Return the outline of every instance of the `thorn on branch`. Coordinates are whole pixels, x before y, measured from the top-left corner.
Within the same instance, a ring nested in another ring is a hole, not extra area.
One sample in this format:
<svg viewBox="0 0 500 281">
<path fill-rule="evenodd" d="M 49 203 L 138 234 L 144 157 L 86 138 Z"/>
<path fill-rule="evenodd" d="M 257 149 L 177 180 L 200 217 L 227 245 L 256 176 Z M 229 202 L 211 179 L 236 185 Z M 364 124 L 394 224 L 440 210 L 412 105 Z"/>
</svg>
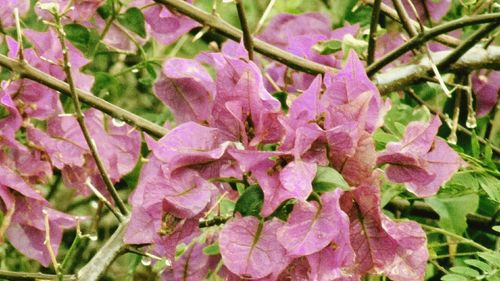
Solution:
<svg viewBox="0 0 500 281">
<path fill-rule="evenodd" d="M 20 23 L 19 9 L 18 8 L 14 8 L 14 13 L 16 26 L 17 36 L 19 48 L 18 52 L 19 60 L 21 63 L 25 63 L 24 54 L 23 42 L 22 37 L 22 31 Z"/>
</svg>

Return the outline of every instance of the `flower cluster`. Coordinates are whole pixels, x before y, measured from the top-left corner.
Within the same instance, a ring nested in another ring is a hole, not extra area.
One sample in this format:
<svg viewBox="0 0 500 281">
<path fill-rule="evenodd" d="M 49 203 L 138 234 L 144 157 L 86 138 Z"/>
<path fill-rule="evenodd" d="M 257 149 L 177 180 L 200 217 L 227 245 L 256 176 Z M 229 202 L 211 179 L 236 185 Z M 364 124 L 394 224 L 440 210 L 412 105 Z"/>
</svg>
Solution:
<svg viewBox="0 0 500 281">
<path fill-rule="evenodd" d="M 257 65 L 238 56 L 246 51 L 239 45 L 240 51 L 201 54 L 196 60 L 172 58 L 164 63 L 161 77 L 155 86 L 156 95 L 173 110 L 178 126 L 158 141 L 150 140 L 148 145 L 152 153 L 140 176 L 138 187 L 130 199 L 134 212 L 124 241 L 135 244 L 152 244 L 154 253 L 171 258 L 174 266 L 163 276 L 175 276 L 187 268 L 192 280 L 211 271 L 220 259 L 224 265 L 219 273 L 229 280 L 244 278 L 263 280 L 284 280 L 289 276 L 297 277 L 304 273 L 308 280 L 355 280 L 369 272 L 382 272 L 394 280 L 419 280 L 423 278 L 427 258 L 426 235 L 416 222 L 395 222 L 381 212 L 379 183 L 382 176 L 376 165 L 389 164 L 386 170 L 388 179 L 407 184 L 408 190 L 419 196 L 429 196 L 460 167 L 461 161 L 457 154 L 436 136 L 439 118 L 429 124 L 411 123 L 401 143 L 392 143 L 377 157 L 372 138 L 374 131 L 383 124 L 383 116 L 391 105 L 382 99 L 377 89 L 368 78 L 356 54 L 351 52 L 343 69 L 337 73 L 315 78 L 304 92 L 293 100 L 287 113 L 282 104 L 267 91 Z M 187 254 L 191 257 L 175 260 L 175 246 L 181 243 L 189 244 L 200 235 L 209 235 L 198 227 L 200 221 L 209 218 L 214 209 L 219 211 L 218 198 L 223 194 L 235 201 L 237 206 L 228 222 L 219 230 L 212 231 L 206 240 L 219 245 L 220 254 L 205 258 L 199 241 Z M 333 184 L 324 189 L 315 184 L 315 177 L 324 169 L 338 173 L 348 184 L 348 188 Z M 255 209 L 239 208 L 250 192 L 255 192 Z M 237 192 L 224 180 L 241 182 L 244 191 Z M 216 76 L 213 81 L 204 66 L 215 68 Z M 204 262 L 195 265 L 190 259 Z"/>
<path fill-rule="evenodd" d="M 41 84 L 28 79 L 2 81 L 0 92 L 0 207 L 5 216 L 0 229 L 0 239 L 7 237 L 14 247 L 27 256 L 38 261 L 44 266 L 48 266 L 52 260 L 45 242 L 47 228 L 49 226 L 52 250 L 57 253 L 64 229 L 76 227 L 78 218 L 52 209 L 49 203 L 36 185 L 41 184 L 50 184 L 54 169 L 59 170 L 65 186 L 77 189 L 78 193 L 87 196 L 91 194 L 88 185 L 92 185 L 104 195 L 110 197 L 75 118 L 63 111 L 58 92 Z M 122 122 L 117 122 L 94 109 L 90 109 L 85 112 L 85 121 L 96 144 L 111 179 L 115 182 L 132 170 L 138 160 L 141 141 L 139 132 Z M 64 80 L 63 55 L 57 34 L 53 27 L 44 32 L 39 32 L 27 29 L 23 33 L 33 47 L 22 49 L 26 63 L 54 77 Z M 86 90 L 90 89 L 94 80 L 92 76 L 81 72 L 80 68 L 89 62 L 83 54 L 68 41 L 69 62 L 72 66 L 72 73 L 77 87 Z M 6 35 L 9 58 L 18 58 L 20 47 L 17 41 Z M 49 224 L 45 224 L 45 216 L 48 216 Z M 41 128 L 34 125 L 44 123 Z M 20 133 L 25 138 L 19 139 Z"/>
</svg>

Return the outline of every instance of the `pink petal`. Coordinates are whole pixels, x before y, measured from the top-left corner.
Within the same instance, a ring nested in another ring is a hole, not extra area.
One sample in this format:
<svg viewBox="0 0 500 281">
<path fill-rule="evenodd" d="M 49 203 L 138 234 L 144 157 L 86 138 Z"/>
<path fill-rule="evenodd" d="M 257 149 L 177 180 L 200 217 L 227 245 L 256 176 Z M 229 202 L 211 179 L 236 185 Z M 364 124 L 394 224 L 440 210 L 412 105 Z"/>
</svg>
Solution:
<svg viewBox="0 0 500 281">
<path fill-rule="evenodd" d="M 154 85 L 155 94 L 166 104 L 171 108 L 178 124 L 189 121 L 201 123 L 208 123 L 211 116 L 211 112 L 214 92 L 214 84 L 208 73 L 197 61 L 177 58 L 173 58 L 164 62 L 162 75 L 159 81 Z"/>
<path fill-rule="evenodd" d="M 226 223 L 219 236 L 220 251 L 225 265 L 230 271 L 244 278 L 253 278 L 251 279 L 261 278 L 273 273 L 276 267 L 276 262 L 285 258 L 285 250 L 276 239 L 276 231 L 282 224 L 279 220 L 275 219 L 261 223 L 256 217 L 247 216 L 233 219 Z"/>
</svg>

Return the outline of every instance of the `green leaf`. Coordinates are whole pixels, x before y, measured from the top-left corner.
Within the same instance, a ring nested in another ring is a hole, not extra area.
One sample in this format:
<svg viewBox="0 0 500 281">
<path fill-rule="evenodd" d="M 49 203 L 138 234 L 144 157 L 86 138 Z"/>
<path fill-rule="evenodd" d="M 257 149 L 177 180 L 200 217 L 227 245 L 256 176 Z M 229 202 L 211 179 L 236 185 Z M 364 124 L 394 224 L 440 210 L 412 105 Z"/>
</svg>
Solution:
<svg viewBox="0 0 500 281">
<path fill-rule="evenodd" d="M 221 200 L 219 205 L 220 215 L 225 217 L 230 215 L 233 214 L 235 207 L 235 202 L 231 200 L 225 198 Z"/>
<path fill-rule="evenodd" d="M 278 207 L 268 218 L 276 217 L 277 218 L 283 221 L 287 221 L 288 219 L 289 214 L 292 212 L 294 204 L 295 204 L 295 200 L 291 199 L 290 199 L 288 200 L 287 200 Z"/>
<path fill-rule="evenodd" d="M 136 271 L 136 269 L 141 262 L 142 258 L 142 256 L 138 255 L 132 255 L 130 261 L 129 259 L 128 271 L 127 273 L 129 276 L 133 276 Z"/>
<path fill-rule="evenodd" d="M 156 69 L 155 71 L 154 65 L 153 63 L 147 62 L 145 63 L 145 67 L 148 73 L 153 80 L 156 80 L 157 76 Z"/>
<path fill-rule="evenodd" d="M 187 249 L 187 245 L 183 243 L 179 243 L 178 245 L 177 243 L 176 250 L 176 257 L 178 257 L 182 256 Z"/>
<path fill-rule="evenodd" d="M 347 34 L 343 37 L 342 44 L 342 49 L 344 56 L 343 60 L 346 60 L 350 50 L 354 50 L 358 55 L 364 54 L 363 53 L 367 50 L 368 44 L 366 41 L 354 38 L 351 34 Z"/>
<path fill-rule="evenodd" d="M 94 85 L 92 87 L 91 91 L 96 95 L 102 97 L 106 97 L 107 95 L 118 96 L 120 93 L 121 86 L 119 81 L 116 78 L 109 74 L 105 72 L 96 72 L 95 75 Z"/>
<path fill-rule="evenodd" d="M 390 142 L 397 142 L 398 140 L 398 138 L 392 134 L 387 133 L 379 129 L 374 133 L 373 138 L 375 142 L 376 148 L 377 151 L 385 149 L 386 145 Z"/>
<path fill-rule="evenodd" d="M 162 260 L 156 262 L 153 266 L 152 270 L 155 272 L 160 272 L 166 268 L 171 265 L 171 262 L 165 258 L 160 259 Z"/>
<path fill-rule="evenodd" d="M 313 49 L 323 55 L 327 55 L 332 54 L 341 50 L 342 50 L 342 41 L 337 40 L 333 39 L 335 40 L 323 41 L 319 42 L 313 46 Z"/>
<path fill-rule="evenodd" d="M 360 11 L 364 6 L 358 9 L 354 9 L 355 4 L 359 1 L 353 0 L 323 0 L 330 2 L 330 11 L 332 23 L 335 28 L 344 26 L 344 21 L 353 22 L 358 22 L 360 20 L 353 19 L 353 10 Z M 360 19 L 367 19 L 361 16 Z M 368 24 L 370 19 L 368 15 Z M 351 18 L 347 17 L 351 16 Z M 363 24 L 360 25 L 363 26 Z M 370 15 L 372 14 L 367 14 Z"/>
<path fill-rule="evenodd" d="M 154 78 L 153 80 L 151 77 L 141 77 L 143 78 L 139 78 L 138 81 L 142 84 L 147 86 L 151 86 L 154 82 Z"/>
<path fill-rule="evenodd" d="M 117 19 L 119 23 L 131 31 L 135 33 L 144 38 L 146 36 L 145 23 L 144 16 L 140 9 L 133 7 L 128 9 L 125 13 L 118 15 Z"/>
<path fill-rule="evenodd" d="M 494 162 L 492 158 L 493 158 L 493 152 L 492 148 L 490 144 L 486 144 L 484 148 L 484 161 L 488 167 L 494 170 L 497 170 L 496 164 Z"/>
<path fill-rule="evenodd" d="M 2 119 L 10 115 L 10 113 L 5 106 L 4 106 L 0 104 L 0 119 Z"/>
<path fill-rule="evenodd" d="M 210 256 L 214 255 L 218 255 L 220 252 L 219 246 L 218 242 L 216 242 L 203 248 L 203 253 L 206 255 Z"/>
<path fill-rule="evenodd" d="M 318 166 L 317 172 L 312 184 L 314 192 L 325 192 L 332 191 L 339 187 L 346 191 L 350 189 L 348 184 L 340 173 L 333 168 L 329 167 Z"/>
<path fill-rule="evenodd" d="M 288 108 L 287 100 L 288 94 L 285 92 L 276 92 L 272 94 L 273 96 L 274 97 L 280 101 L 281 107 L 282 109 L 285 113 L 288 112 L 289 106 Z"/>
<path fill-rule="evenodd" d="M 115 1 L 113 0 L 107 0 L 105 4 L 100 6 L 97 10 L 97 12 L 103 19 L 107 19 L 108 17 L 112 15 L 113 11 L 113 5 L 112 1 Z"/>
<path fill-rule="evenodd" d="M 468 260 L 464 260 L 464 262 L 465 264 L 473 266 L 481 270 L 486 273 L 489 272 L 493 271 L 492 270 L 491 266 L 486 263 L 479 260 L 473 259 L 466 259 Z"/>
<path fill-rule="evenodd" d="M 395 129 L 396 129 L 396 133 L 398 133 L 401 138 L 404 134 L 406 127 L 402 123 L 396 122 L 393 124 Z"/>
<path fill-rule="evenodd" d="M 480 187 L 484 190 L 490 199 L 500 203 L 500 180 L 491 176 L 482 174 L 478 176 L 478 179 Z"/>
<path fill-rule="evenodd" d="M 73 23 L 71 24 L 64 25 L 64 31 L 66 35 L 66 38 L 72 42 L 75 46 L 76 47 L 81 50 L 84 50 L 88 47 L 91 37 L 90 31 L 85 27 L 79 24 Z"/>
<path fill-rule="evenodd" d="M 432 197 L 424 199 L 432 208 L 432 209 L 438 213 L 440 218 L 438 224 L 444 229 L 455 233 L 461 235 L 465 230 L 467 228 L 466 215 L 474 212 L 477 210 L 479 202 L 479 196 L 476 194 L 468 194 L 449 198 Z"/>
<path fill-rule="evenodd" d="M 416 107 L 403 104 L 398 96 L 392 96 L 391 99 L 392 104 L 391 108 L 384 118 L 385 122 L 385 126 L 389 129 L 391 133 L 396 134 L 396 136 L 401 137 L 407 124 L 413 121 L 422 121 L 426 122 L 430 120 L 431 113 L 427 108 L 423 107 Z"/>
<path fill-rule="evenodd" d="M 494 226 L 491 228 L 495 231 L 500 233 L 500 225 L 496 225 L 498 226 Z"/>
<path fill-rule="evenodd" d="M 443 281 L 468 281 L 470 280 L 461 275 L 455 274 L 447 274 L 440 279 Z"/>
<path fill-rule="evenodd" d="M 239 212 L 243 216 L 259 216 L 259 214 L 263 204 L 264 195 L 261 189 L 258 185 L 252 185 L 245 189 L 245 190 L 236 203 L 235 207 L 235 211 Z"/>
<path fill-rule="evenodd" d="M 480 154 L 480 147 L 478 138 L 474 130 L 472 130 L 471 142 L 471 146 L 472 154 L 475 158 L 479 158 Z"/>
<path fill-rule="evenodd" d="M 468 191 L 472 190 L 474 191 L 478 191 L 479 187 L 478 175 L 469 171 L 462 171 L 453 175 L 453 177 L 446 183 L 446 187 L 458 187 L 460 191 Z"/>
<path fill-rule="evenodd" d="M 405 190 L 403 186 L 399 184 L 395 185 L 396 184 L 384 184 L 384 186 L 381 197 L 381 206 L 382 208 L 386 205 L 395 197 L 400 194 Z M 388 187 L 385 186 L 389 185 L 388 186 Z"/>
<path fill-rule="evenodd" d="M 483 253 L 478 253 L 479 256 L 491 264 L 497 267 L 500 267 L 500 252 L 485 252 Z"/>
<path fill-rule="evenodd" d="M 127 185 L 128 187 L 135 188 L 137 185 L 140 175 L 143 164 L 143 163 L 144 162 L 139 160 L 134 167 L 134 169 L 122 178 L 122 182 L 123 180 Z"/>
<path fill-rule="evenodd" d="M 453 266 L 455 267 L 451 267 L 450 270 L 451 271 L 455 273 L 471 277 L 475 277 L 480 275 L 481 274 L 477 271 L 468 267 L 462 266 Z"/>
</svg>

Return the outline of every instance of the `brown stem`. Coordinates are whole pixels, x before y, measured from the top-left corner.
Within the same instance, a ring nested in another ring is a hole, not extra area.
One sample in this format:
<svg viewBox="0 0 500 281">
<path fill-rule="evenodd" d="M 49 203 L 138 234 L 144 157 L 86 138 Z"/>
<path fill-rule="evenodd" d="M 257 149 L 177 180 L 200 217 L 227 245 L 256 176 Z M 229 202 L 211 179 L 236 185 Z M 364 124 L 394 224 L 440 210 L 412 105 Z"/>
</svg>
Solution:
<svg viewBox="0 0 500 281">
<path fill-rule="evenodd" d="M 243 4 L 243 0 L 236 0 L 236 5 L 239 19 L 241 27 L 243 34 L 243 39 L 245 48 L 247 51 L 249 60 L 253 60 L 253 42 L 251 32 L 250 32 Z"/>
<path fill-rule="evenodd" d="M 407 13 L 401 1 L 402 0 L 392 0 L 392 2 L 395 8 L 401 23 L 403 27 L 411 37 L 413 37 L 417 36 L 417 32 L 415 27 L 412 23 L 410 18 Z"/>
<path fill-rule="evenodd" d="M 129 213 L 124 203 L 119 196 L 104 165 L 98 153 L 96 144 L 92 137 L 84 120 L 84 115 L 81 108 L 79 97 L 76 93 L 76 91 L 69 61 L 69 51 L 66 44 L 64 36 L 64 32 L 60 16 L 55 13 L 54 17 L 56 21 L 58 35 L 63 54 L 64 70 L 69 86 L 70 93 L 72 98 L 77 120 L 98 169 L 107 189 L 121 213 L 121 214 L 125 215 Z M 121 216 L 116 216 L 121 221 Z"/>
<path fill-rule="evenodd" d="M 375 34 L 377 30 L 378 23 L 380 14 L 380 10 L 381 0 L 375 0 L 374 2 L 371 19 L 370 26 L 369 34 L 368 47 L 367 66 L 373 63 L 375 55 L 376 43 L 375 38 Z"/>
</svg>

